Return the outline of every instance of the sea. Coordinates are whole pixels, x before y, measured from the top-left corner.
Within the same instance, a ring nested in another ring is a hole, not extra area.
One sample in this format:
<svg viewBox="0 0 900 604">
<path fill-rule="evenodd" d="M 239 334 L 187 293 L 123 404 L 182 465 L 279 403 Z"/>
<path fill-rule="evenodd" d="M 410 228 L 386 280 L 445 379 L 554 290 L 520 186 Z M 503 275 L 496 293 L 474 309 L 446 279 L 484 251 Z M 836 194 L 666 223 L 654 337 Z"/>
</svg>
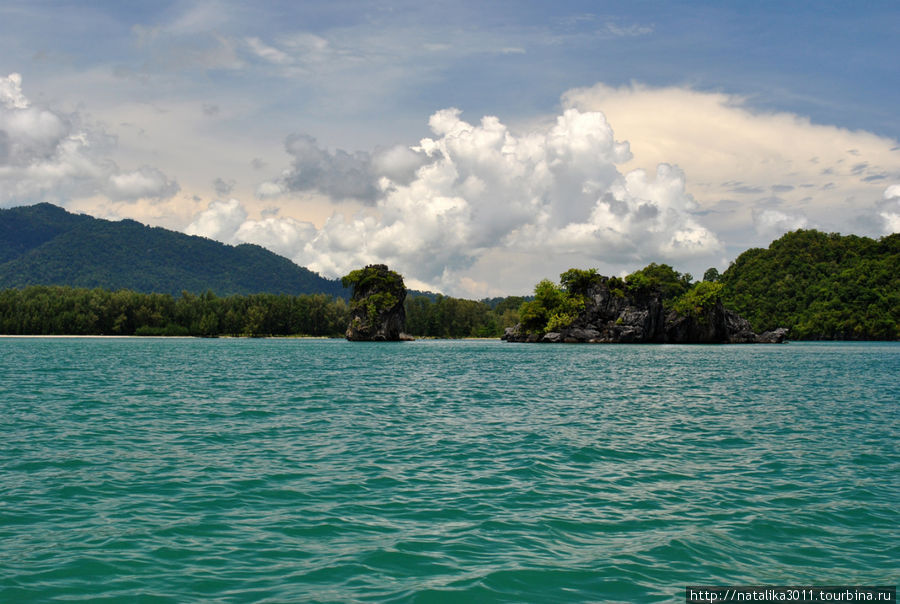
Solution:
<svg viewBox="0 0 900 604">
<path fill-rule="evenodd" d="M 684 602 L 687 585 L 896 585 L 900 571 L 900 343 L 790 343 L 778 345 L 530 345 L 477 340 L 362 343 L 320 339 L 1 338 L 0 348 L 0 602 Z"/>
</svg>

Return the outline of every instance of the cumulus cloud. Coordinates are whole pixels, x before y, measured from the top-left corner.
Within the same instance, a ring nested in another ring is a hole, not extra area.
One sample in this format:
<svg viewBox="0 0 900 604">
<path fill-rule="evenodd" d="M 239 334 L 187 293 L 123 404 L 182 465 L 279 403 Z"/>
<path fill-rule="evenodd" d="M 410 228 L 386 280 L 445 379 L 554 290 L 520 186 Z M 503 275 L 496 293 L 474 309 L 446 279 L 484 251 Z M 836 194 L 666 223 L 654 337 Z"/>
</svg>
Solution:
<svg viewBox="0 0 900 604">
<path fill-rule="evenodd" d="M 768 239 L 774 239 L 790 231 L 805 228 L 809 225 L 808 219 L 803 215 L 799 213 L 790 213 L 774 209 L 765 209 L 753 211 L 753 222 L 757 233 Z"/>
<path fill-rule="evenodd" d="M 374 200 L 378 190 L 372 179 L 370 168 L 371 159 L 367 153 L 359 152 L 351 154 L 341 150 L 331 152 L 318 146 L 315 138 L 307 135 L 293 135 L 288 137 L 285 143 L 286 150 L 293 158 L 292 167 L 283 173 L 277 183 L 286 191 L 317 191 L 336 199 L 353 198 L 370 201 Z"/>
<path fill-rule="evenodd" d="M 114 200 L 132 200 L 152 198 L 167 198 L 178 192 L 180 186 L 174 181 L 169 179 L 158 169 L 149 166 L 145 166 L 137 170 L 114 174 L 109 177 L 109 186 L 106 191 L 108 197 Z"/>
<path fill-rule="evenodd" d="M 616 166 L 632 159 L 628 143 L 618 141 L 603 114 L 571 108 L 550 123 L 515 134 L 496 117 L 486 116 L 476 125 L 463 120 L 459 109 L 438 110 L 428 121 L 434 135 L 407 149 L 392 149 L 371 155 L 324 152 L 310 137 L 290 137 L 288 147 L 296 161 L 276 186 L 304 190 L 314 186 L 335 196 L 363 190 L 375 200 L 373 210 L 350 217 L 335 213 L 318 229 L 309 224 L 271 216 L 260 221 L 242 219 L 246 213 L 236 201 L 212 204 L 189 229 L 230 242 L 252 241 L 280 251 L 301 264 L 333 277 L 372 261 L 387 262 L 421 286 L 451 291 L 484 287 L 462 273 L 482 257 L 500 249 L 532 256 L 578 254 L 583 265 L 615 260 L 638 263 L 665 258 L 717 258 L 722 248 L 718 238 L 692 214 L 697 204 L 686 191 L 684 173 L 676 166 L 661 164 L 651 173 L 640 169 L 623 174 Z M 359 185 L 377 180 L 379 186 L 372 191 Z M 339 177 L 357 182 L 348 189 L 346 181 L 338 186 Z"/>
<path fill-rule="evenodd" d="M 186 234 L 202 236 L 233 244 L 246 243 L 255 243 L 282 255 L 289 257 L 293 255 L 317 234 L 314 225 L 289 218 L 277 218 L 277 211 L 264 212 L 262 220 L 248 220 L 248 213 L 238 200 L 231 199 L 227 201 L 215 201 L 210 203 L 206 209 L 195 217 L 193 221 L 185 230 Z"/>
<path fill-rule="evenodd" d="M 884 232 L 886 234 L 891 234 L 900 232 L 900 184 L 895 184 L 886 188 L 883 195 L 883 199 L 878 208 L 878 216 L 882 219 Z"/>
<path fill-rule="evenodd" d="M 185 230 L 185 234 L 196 235 L 227 242 L 232 241 L 235 233 L 247 218 L 247 212 L 236 198 L 225 201 L 217 201 L 211 202 L 206 210 L 197 215 L 191 224 Z"/>
<path fill-rule="evenodd" d="M 653 88 L 636 84 L 614 88 L 600 84 L 571 90 L 563 95 L 563 105 L 586 111 L 602 109 L 616 127 L 618 134 L 629 140 L 635 158 L 622 168 L 650 168 L 660 162 L 676 162 L 690 178 L 689 188 L 704 214 L 707 226 L 731 242 L 740 241 L 748 245 L 767 245 L 769 236 L 781 234 L 782 230 L 812 225 L 831 231 L 844 231 L 862 215 L 875 216 L 885 183 L 900 178 L 900 154 L 897 141 L 867 132 L 814 123 L 802 116 L 783 112 L 753 111 L 747 98 L 718 92 L 704 92 L 682 87 Z M 778 196 L 779 208 L 771 208 L 772 195 Z M 754 240 L 746 240 L 747 232 L 757 234 Z"/>
<path fill-rule="evenodd" d="M 350 199 L 372 204 L 386 185 L 382 179 L 386 178 L 393 183 L 407 184 L 413 177 L 415 172 L 425 161 L 423 155 L 407 147 L 399 146 L 377 151 L 373 154 L 360 151 L 351 154 L 342 150 L 330 151 L 319 146 L 315 138 L 304 134 L 296 134 L 288 137 L 285 142 L 285 149 L 293 158 L 291 167 L 283 172 L 279 178 L 260 184 L 257 192 L 260 197 L 272 197 L 288 192 L 318 192 L 336 201 Z"/>
<path fill-rule="evenodd" d="M 153 167 L 145 166 L 133 171 L 122 171 L 110 157 L 116 141 L 97 126 L 85 122 L 78 113 L 69 114 L 34 106 L 22 92 L 22 77 L 15 73 L 0 79 L 0 204 L 22 203 L 43 200 L 66 204 L 71 200 L 103 194 L 114 201 L 169 198 L 179 190 L 178 184 Z"/>
<path fill-rule="evenodd" d="M 315 237 L 316 229 L 311 223 L 299 221 L 291 218 L 277 218 L 272 215 L 258 220 L 248 220 L 243 222 L 234 234 L 233 239 L 235 243 L 255 243 L 289 258 L 299 248 Z"/>
<path fill-rule="evenodd" d="M 20 74 L 16 73 L 12 73 L 7 78 L 0 78 L 0 99 L 3 105 L 7 109 L 27 109 L 30 103 L 24 95 L 21 89 L 22 79 Z"/>
<path fill-rule="evenodd" d="M 683 88 L 597 87 L 566 92 L 561 115 L 514 130 L 491 115 L 471 124 L 454 108 L 438 111 L 428 119 L 432 135 L 411 146 L 352 153 L 325 149 L 309 136 L 295 135 L 286 140 L 292 163 L 280 176 L 258 186 L 257 196 L 267 198 L 313 192 L 334 202 L 351 200 L 364 209 L 355 215 L 338 211 L 318 226 L 275 215 L 233 224 L 222 240 L 258 242 L 328 276 L 338 276 L 367 262 L 386 262 L 401 271 L 416 286 L 463 295 L 491 291 L 489 283 L 526 292 L 535 281 L 574 266 L 596 266 L 610 274 L 633 270 L 651 261 L 668 262 L 696 273 L 727 263 L 722 239 L 738 249 L 766 244 L 787 231 L 808 227 L 847 232 L 849 225 L 863 225 L 865 235 L 896 231 L 900 214 L 900 185 L 884 185 L 900 181 L 900 144 L 869 133 L 816 124 L 798 115 L 752 111 L 744 98 Z"/>
</svg>

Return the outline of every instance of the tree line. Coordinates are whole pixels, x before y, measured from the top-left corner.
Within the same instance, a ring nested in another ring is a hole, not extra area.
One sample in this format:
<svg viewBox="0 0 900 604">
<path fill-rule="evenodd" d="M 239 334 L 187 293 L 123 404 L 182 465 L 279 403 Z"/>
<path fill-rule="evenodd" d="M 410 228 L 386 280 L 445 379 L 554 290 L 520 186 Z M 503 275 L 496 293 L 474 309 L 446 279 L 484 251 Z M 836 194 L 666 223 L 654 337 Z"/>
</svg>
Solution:
<svg viewBox="0 0 900 604">
<path fill-rule="evenodd" d="M 801 230 L 786 234 L 765 249 L 747 249 L 722 273 L 710 268 L 698 285 L 690 274 L 677 272 L 668 265 L 654 263 L 625 277 L 608 279 L 612 293 L 659 287 L 666 302 L 683 313 L 719 301 L 748 319 L 757 333 L 783 326 L 790 329 L 790 339 L 900 339 L 900 233 L 877 239 Z M 350 310 L 346 300 L 325 294 L 256 294 L 219 297 L 212 293 L 175 295 L 58 286 L 33 286 L 0 291 L 0 333 L 16 335 L 59 335 L 342 336 L 347 328 Z M 405 302 L 407 334 L 417 337 L 497 337 L 521 320 L 533 329 L 545 330 L 571 319 L 583 304 L 578 295 L 597 276 L 596 271 L 570 270 L 558 285 L 546 280 L 537 285 L 534 298 L 511 297 L 477 301 L 443 296 L 409 295 Z"/>
<path fill-rule="evenodd" d="M 13 335 L 66 335 L 223 336 L 285 336 L 290 335 L 335 336 L 343 334 L 347 324 L 348 308 L 345 300 L 322 294 L 289 295 L 285 294 L 258 294 L 218 297 L 211 292 L 196 294 L 184 292 L 179 297 L 157 293 L 148 294 L 127 290 L 110 291 L 98 288 L 91 289 L 62 286 L 32 286 L 20 289 L 0 290 L 0 332 Z"/>
<path fill-rule="evenodd" d="M 342 337 L 347 327 L 351 311 L 345 299 L 324 294 L 256 294 L 219 297 L 210 291 L 200 294 L 185 292 L 176 297 L 169 294 L 61 286 L 31 286 L 21 289 L 0 290 L 0 333 L 10 335 L 81 335 L 196 336 L 205 337 L 228 336 L 311 336 Z M 517 308 L 523 299 L 514 297 L 487 301 L 473 301 L 438 295 L 434 299 L 424 296 L 408 296 L 405 302 L 408 334 L 418 337 L 499 337 L 505 328 L 518 322 Z"/>
</svg>

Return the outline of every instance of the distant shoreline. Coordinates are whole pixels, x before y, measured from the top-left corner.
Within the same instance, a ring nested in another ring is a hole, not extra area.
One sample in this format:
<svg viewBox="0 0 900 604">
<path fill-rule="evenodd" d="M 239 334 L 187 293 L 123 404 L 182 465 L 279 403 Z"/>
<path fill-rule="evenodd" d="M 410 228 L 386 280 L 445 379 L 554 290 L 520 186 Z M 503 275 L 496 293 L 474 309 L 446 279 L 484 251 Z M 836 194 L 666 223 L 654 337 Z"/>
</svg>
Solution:
<svg viewBox="0 0 900 604">
<path fill-rule="evenodd" d="M 323 340 L 334 339 L 344 339 L 325 336 L 290 335 L 286 336 L 281 335 L 275 336 L 234 336 L 230 335 L 210 337 L 194 336 L 130 335 L 87 335 L 69 334 L 65 335 L 55 334 L 42 335 L 38 334 L 19 335 L 13 334 L 0 334 L 0 339 L 25 338 L 33 339 L 37 338 L 52 339 L 71 339 L 75 338 L 90 339 L 198 339 L 202 340 L 223 339 L 319 339 Z"/>
</svg>

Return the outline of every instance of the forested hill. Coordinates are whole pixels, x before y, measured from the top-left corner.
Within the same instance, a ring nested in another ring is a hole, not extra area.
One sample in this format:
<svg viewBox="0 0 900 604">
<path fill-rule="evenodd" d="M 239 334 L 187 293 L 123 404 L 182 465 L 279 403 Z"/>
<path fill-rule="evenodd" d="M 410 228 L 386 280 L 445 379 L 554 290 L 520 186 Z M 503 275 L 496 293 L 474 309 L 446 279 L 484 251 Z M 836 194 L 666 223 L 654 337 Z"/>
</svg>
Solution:
<svg viewBox="0 0 900 604">
<path fill-rule="evenodd" d="M 787 234 L 770 244 L 768 249 L 751 249 L 741 254 L 719 279 L 724 283 L 723 302 L 750 321 L 755 331 L 763 331 L 781 326 L 790 328 L 790 339 L 869 339 L 892 340 L 900 339 L 900 233 L 877 239 L 852 235 L 828 234 L 813 230 L 799 230 Z"/>
<path fill-rule="evenodd" d="M 156 227 L 149 227 L 131 220 L 115 222 L 69 213 L 56 205 L 43 204 L 0 210 L 0 289 L 23 287 L 29 285 L 63 285 L 113 290 L 128 289 L 140 292 L 178 294 L 182 291 L 200 293 L 210 290 L 218 295 L 265 293 L 298 295 L 318 293 L 346 297 L 348 293 L 337 280 L 329 280 L 259 246 L 247 244 L 233 246 Z"/>
</svg>

